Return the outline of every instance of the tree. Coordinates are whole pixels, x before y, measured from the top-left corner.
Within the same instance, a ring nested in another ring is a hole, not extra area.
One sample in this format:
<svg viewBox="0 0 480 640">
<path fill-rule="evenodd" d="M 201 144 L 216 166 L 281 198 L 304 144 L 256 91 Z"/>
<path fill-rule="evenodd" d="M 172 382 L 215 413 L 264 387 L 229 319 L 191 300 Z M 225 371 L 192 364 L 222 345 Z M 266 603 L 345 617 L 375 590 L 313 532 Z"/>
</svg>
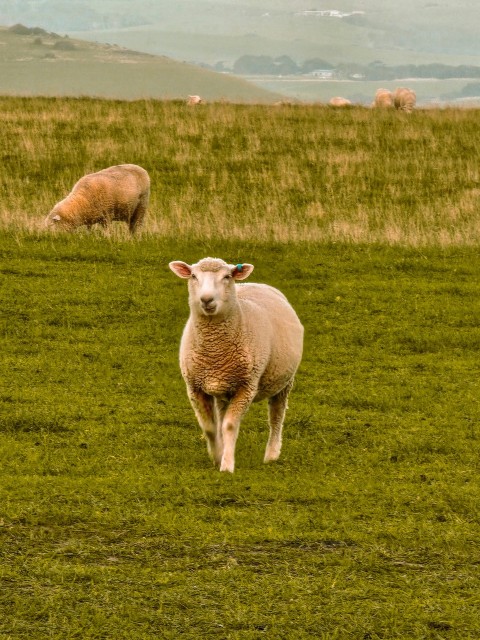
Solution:
<svg viewBox="0 0 480 640">
<path fill-rule="evenodd" d="M 273 60 L 270 56 L 265 56 L 243 55 L 234 63 L 233 68 L 234 73 L 242 75 L 257 74 L 257 75 L 276 74 L 276 66 Z"/>
<path fill-rule="evenodd" d="M 279 57 L 275 58 L 274 62 L 276 66 L 276 73 L 279 75 L 294 75 L 299 72 L 299 68 L 297 65 L 289 56 L 284 55 Z"/>
<path fill-rule="evenodd" d="M 317 70 L 333 70 L 334 68 L 332 64 L 325 60 L 321 58 L 313 58 L 307 60 L 301 65 L 300 70 L 302 74 L 310 73 Z"/>
</svg>

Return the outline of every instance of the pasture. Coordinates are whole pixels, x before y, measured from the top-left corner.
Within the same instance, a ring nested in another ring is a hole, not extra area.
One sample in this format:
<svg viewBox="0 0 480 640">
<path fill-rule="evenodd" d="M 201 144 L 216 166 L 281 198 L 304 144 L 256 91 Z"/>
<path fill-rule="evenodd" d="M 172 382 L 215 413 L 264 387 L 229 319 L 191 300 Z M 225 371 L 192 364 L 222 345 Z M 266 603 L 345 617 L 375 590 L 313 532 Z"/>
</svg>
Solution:
<svg viewBox="0 0 480 640">
<path fill-rule="evenodd" d="M 374 111 L 366 108 L 333 109 L 316 105 L 237 105 L 217 103 L 190 108 L 182 102 L 143 100 L 132 102 L 85 99 L 40 98 L 0 98 L 2 171 L 0 209 L 0 229 L 42 231 L 43 220 L 53 204 L 65 196 L 80 176 L 113 164 L 131 162 L 145 167 L 152 178 L 151 211 L 145 232 L 161 237 L 247 240 L 253 237 L 272 242 L 345 242 L 416 246 L 477 246 L 480 242 L 479 202 L 480 110 L 418 110 L 410 119 L 407 114 Z"/>
<path fill-rule="evenodd" d="M 9 640 L 54 638 L 149 640 L 155 638 L 284 639 L 479 638 L 479 358 L 480 330 L 477 112 L 446 111 L 405 114 L 303 107 L 244 107 L 222 104 L 192 110 L 179 103 L 2 99 L 0 273 L 1 368 L 0 407 L 0 635 Z M 181 379 L 177 359 L 179 339 L 188 314 L 186 286 L 167 269 L 169 260 L 195 261 L 207 254 L 256 265 L 250 280 L 276 285 L 287 295 L 305 326 L 305 354 L 289 401 L 281 460 L 269 466 L 262 463 L 267 431 L 265 403 L 253 406 L 241 425 L 234 475 L 218 473 L 211 465 Z M 144 231 L 132 241 L 120 223 L 107 234 L 102 231 L 48 234 L 40 222 L 81 174 L 117 162 L 134 162 L 146 167 L 152 178 L 151 212 Z"/>
</svg>

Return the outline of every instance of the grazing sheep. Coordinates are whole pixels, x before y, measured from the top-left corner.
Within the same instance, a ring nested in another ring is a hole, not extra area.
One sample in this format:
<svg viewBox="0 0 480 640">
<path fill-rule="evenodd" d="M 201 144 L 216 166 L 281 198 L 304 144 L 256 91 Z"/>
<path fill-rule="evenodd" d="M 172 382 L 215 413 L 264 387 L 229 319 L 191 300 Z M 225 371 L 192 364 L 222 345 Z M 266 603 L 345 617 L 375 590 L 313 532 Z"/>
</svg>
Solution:
<svg viewBox="0 0 480 640">
<path fill-rule="evenodd" d="M 395 109 L 410 113 L 411 113 L 415 107 L 416 101 L 416 94 L 412 89 L 404 87 L 400 87 L 395 90 L 393 96 Z"/>
<path fill-rule="evenodd" d="M 202 98 L 198 95 L 189 95 L 187 100 L 187 104 L 190 106 L 194 106 L 202 103 L 203 102 Z"/>
<path fill-rule="evenodd" d="M 336 107 L 343 107 L 352 105 L 351 101 L 345 98 L 341 97 L 332 97 L 329 102 L 329 105 Z"/>
<path fill-rule="evenodd" d="M 208 452 L 220 471 L 234 472 L 234 453 L 241 420 L 253 401 L 268 399 L 270 432 L 263 462 L 277 460 L 281 450 L 283 422 L 287 406 L 287 400 L 302 356 L 303 340 L 303 328 L 294 310 L 280 291 L 266 284 L 235 284 L 251 275 L 254 267 L 250 264 L 229 265 L 221 259 L 205 258 L 192 266 L 180 261 L 171 262 L 169 266 L 176 275 L 188 280 L 190 315 L 184 330 L 180 347 L 180 366 L 190 401 L 207 441 Z"/>
<path fill-rule="evenodd" d="M 388 90 L 383 88 L 378 88 L 375 94 L 374 102 L 372 103 L 372 107 L 379 108 L 393 108 L 394 104 L 392 92 Z"/>
<path fill-rule="evenodd" d="M 132 235 L 142 222 L 146 213 L 149 199 L 150 187 L 150 179 L 146 170 L 134 164 L 123 164 L 110 167 L 97 172 L 85 175 L 75 184 L 71 192 L 62 200 L 56 204 L 46 219 L 46 224 L 59 228 L 72 230 L 80 226 L 85 225 L 90 228 L 93 224 L 99 223 L 106 228 L 111 221 L 123 221 L 127 223 Z"/>
</svg>

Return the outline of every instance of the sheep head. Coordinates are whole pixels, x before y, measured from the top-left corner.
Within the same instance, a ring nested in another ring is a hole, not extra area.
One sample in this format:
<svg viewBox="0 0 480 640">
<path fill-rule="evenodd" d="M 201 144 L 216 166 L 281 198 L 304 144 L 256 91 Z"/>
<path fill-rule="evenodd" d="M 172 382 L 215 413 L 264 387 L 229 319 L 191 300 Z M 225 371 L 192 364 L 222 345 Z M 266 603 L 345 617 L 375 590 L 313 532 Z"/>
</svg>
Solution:
<svg viewBox="0 0 480 640">
<path fill-rule="evenodd" d="M 46 226 L 61 230 L 69 230 L 74 229 L 76 225 L 72 222 L 69 218 L 62 216 L 60 212 L 54 208 L 47 216 L 45 220 L 45 224 Z"/>
<path fill-rule="evenodd" d="M 229 313 L 232 307 L 236 305 L 236 299 L 235 282 L 246 279 L 255 268 L 250 264 L 243 264 L 231 265 L 219 259 L 205 258 L 195 264 L 191 265 L 181 261 L 174 261 L 169 263 L 170 269 L 178 276 L 184 279 L 188 279 L 189 303 L 192 313 L 201 317 L 222 318 Z"/>
</svg>

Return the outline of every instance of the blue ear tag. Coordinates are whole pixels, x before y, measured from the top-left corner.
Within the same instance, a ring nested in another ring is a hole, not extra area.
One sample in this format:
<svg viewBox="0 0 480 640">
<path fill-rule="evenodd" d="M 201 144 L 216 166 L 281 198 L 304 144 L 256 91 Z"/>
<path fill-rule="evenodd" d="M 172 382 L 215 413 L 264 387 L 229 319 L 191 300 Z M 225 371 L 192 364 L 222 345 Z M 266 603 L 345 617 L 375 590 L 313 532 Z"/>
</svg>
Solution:
<svg viewBox="0 0 480 640">
<path fill-rule="evenodd" d="M 236 268 L 238 272 L 242 272 L 243 268 L 243 264 L 238 264 L 237 263 Z"/>
</svg>

